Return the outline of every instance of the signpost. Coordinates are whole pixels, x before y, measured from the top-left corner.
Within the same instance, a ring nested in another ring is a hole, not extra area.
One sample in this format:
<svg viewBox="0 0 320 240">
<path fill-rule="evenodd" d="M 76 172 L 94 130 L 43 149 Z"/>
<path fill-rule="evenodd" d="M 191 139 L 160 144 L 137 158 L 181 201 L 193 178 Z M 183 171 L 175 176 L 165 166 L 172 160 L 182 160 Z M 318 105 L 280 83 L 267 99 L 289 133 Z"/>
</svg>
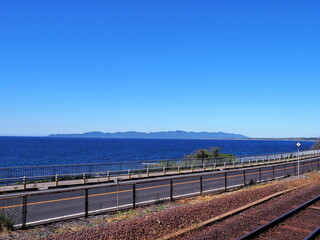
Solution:
<svg viewBox="0 0 320 240">
<path fill-rule="evenodd" d="M 296 145 L 298 148 L 298 178 L 300 178 L 300 149 L 301 143 L 299 142 L 297 142 Z"/>
</svg>

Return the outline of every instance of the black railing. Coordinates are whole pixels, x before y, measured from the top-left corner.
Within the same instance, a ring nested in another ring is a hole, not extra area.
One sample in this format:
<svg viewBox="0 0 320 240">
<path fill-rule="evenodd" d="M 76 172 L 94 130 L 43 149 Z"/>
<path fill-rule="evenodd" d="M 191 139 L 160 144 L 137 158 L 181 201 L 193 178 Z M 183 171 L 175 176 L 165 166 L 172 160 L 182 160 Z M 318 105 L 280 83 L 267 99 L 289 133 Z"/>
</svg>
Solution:
<svg viewBox="0 0 320 240">
<path fill-rule="evenodd" d="M 89 216 L 101 213 L 133 208 L 143 205 L 169 200 L 173 201 L 178 198 L 193 196 L 216 191 L 222 191 L 251 184 L 294 175 L 297 175 L 297 162 L 287 162 L 279 164 L 232 170 L 215 172 L 206 172 L 183 175 L 162 177 L 158 178 L 133 181 L 121 182 L 82 187 L 74 187 L 63 190 L 50 190 L 7 195 L 0 196 L 0 214 L 5 214 L 14 220 L 16 228 L 25 228 L 28 226 L 38 225 L 55 221 Z M 320 158 L 314 158 L 300 161 L 300 173 L 312 171 L 320 168 Z"/>
</svg>

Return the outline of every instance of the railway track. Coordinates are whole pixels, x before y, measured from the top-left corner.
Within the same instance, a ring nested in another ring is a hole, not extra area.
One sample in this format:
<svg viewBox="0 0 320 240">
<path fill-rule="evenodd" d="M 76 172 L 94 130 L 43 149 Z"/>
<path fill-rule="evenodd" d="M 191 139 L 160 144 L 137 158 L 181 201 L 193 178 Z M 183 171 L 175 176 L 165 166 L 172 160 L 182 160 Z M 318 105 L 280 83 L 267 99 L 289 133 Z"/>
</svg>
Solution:
<svg viewBox="0 0 320 240">
<path fill-rule="evenodd" d="M 237 240 L 260 239 L 306 239 L 311 240 L 320 237 L 320 195 L 308 201 L 303 204 L 265 224 L 241 237 Z"/>
</svg>

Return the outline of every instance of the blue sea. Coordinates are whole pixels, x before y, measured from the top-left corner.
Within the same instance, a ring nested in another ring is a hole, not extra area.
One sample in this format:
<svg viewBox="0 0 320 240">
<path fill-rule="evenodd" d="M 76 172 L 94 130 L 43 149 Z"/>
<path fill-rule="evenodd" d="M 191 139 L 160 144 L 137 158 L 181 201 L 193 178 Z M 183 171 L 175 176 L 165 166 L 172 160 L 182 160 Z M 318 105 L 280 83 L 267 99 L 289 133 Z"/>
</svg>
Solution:
<svg viewBox="0 0 320 240">
<path fill-rule="evenodd" d="M 114 139 L 92 138 L 61 138 L 39 137 L 0 137 L 0 167 L 34 166 L 43 165 L 50 165 L 71 164 L 134 161 L 145 160 L 172 159 L 181 158 L 199 148 L 207 148 L 219 146 L 222 153 L 231 153 L 238 156 L 270 154 L 296 151 L 296 142 L 292 141 L 245 140 L 219 140 L 197 139 Z M 301 150 L 309 150 L 314 142 L 304 141 L 302 143 Z"/>
</svg>

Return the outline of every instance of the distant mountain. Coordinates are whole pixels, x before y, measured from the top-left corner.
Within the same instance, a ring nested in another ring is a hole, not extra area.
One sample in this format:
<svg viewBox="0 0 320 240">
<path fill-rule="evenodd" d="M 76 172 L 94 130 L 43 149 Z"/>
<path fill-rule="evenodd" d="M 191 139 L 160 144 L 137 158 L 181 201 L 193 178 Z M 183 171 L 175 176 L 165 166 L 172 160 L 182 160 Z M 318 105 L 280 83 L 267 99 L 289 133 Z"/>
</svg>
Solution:
<svg viewBox="0 0 320 240">
<path fill-rule="evenodd" d="M 120 132 L 110 133 L 106 132 L 106 133 L 94 131 L 95 132 L 88 132 L 81 134 L 52 134 L 48 137 L 70 137 L 75 138 L 73 137 L 80 138 L 145 138 L 160 139 L 158 138 L 167 139 L 240 139 L 249 138 L 249 137 L 239 134 L 220 132 L 191 132 L 181 131 L 173 131 L 151 132 L 149 133 L 132 131 L 126 132 Z"/>
</svg>

